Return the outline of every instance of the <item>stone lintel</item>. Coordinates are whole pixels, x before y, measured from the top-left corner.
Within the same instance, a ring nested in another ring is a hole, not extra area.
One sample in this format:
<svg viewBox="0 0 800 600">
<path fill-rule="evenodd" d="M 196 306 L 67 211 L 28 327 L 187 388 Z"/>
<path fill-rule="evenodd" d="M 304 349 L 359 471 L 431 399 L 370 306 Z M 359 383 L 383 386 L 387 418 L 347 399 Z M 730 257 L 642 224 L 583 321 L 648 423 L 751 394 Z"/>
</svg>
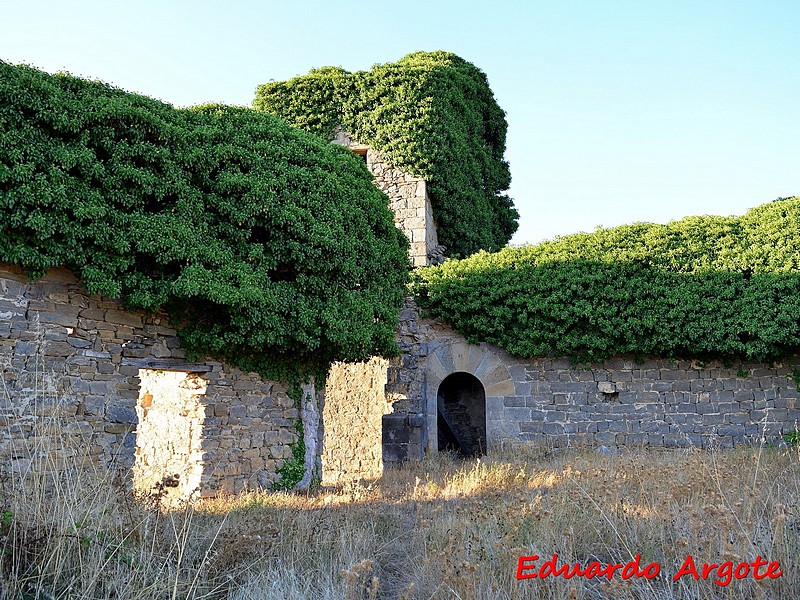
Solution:
<svg viewBox="0 0 800 600">
<path fill-rule="evenodd" d="M 122 365 L 132 366 L 144 369 L 171 371 L 177 371 L 195 373 L 204 373 L 212 371 L 212 367 L 205 364 L 188 363 L 183 361 L 162 359 L 161 360 L 124 358 L 120 361 Z"/>
</svg>

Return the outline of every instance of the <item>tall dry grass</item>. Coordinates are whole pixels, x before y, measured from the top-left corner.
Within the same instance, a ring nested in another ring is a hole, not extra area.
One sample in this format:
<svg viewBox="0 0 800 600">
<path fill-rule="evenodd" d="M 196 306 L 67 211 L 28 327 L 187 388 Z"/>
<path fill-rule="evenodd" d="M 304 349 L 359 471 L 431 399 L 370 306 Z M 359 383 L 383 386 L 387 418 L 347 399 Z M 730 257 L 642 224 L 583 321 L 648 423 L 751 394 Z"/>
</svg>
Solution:
<svg viewBox="0 0 800 600">
<path fill-rule="evenodd" d="M 378 481 L 300 495 L 252 492 L 171 511 L 133 501 L 128 485 L 83 459 L 81 443 L 73 443 L 66 462 L 51 440 L 64 440 L 64 417 L 40 417 L 29 422 L 38 429 L 28 439 L 31 462 L 11 469 L 8 460 L 0 465 L 0 598 L 17 599 L 289 599 L 571 599 L 607 598 L 688 599 L 739 598 L 796 600 L 800 589 L 800 455 L 797 448 L 754 448 L 731 451 L 633 451 L 607 455 L 587 451 L 555 452 L 539 448 L 463 462 L 447 454 L 390 470 Z M 535 554 L 547 559 L 555 552 L 563 563 L 624 563 L 636 555 L 661 566 L 662 574 L 655 579 L 515 579 L 518 556 Z M 686 577 L 676 582 L 671 577 L 690 553 L 697 563 L 752 560 L 757 556 L 780 561 L 784 575 L 777 579 L 733 581 L 728 587 Z M 2 431 L 6 445 L 11 431 Z"/>
</svg>

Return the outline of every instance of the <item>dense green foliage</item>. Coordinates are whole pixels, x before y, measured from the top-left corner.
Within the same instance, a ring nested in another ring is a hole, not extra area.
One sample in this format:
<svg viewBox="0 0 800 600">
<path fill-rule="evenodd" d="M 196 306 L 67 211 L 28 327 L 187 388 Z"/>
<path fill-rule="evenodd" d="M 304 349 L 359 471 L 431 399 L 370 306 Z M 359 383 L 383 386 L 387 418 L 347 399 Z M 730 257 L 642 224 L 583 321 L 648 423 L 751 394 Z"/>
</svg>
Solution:
<svg viewBox="0 0 800 600">
<path fill-rule="evenodd" d="M 0 261 L 22 265 L 33 277 L 53 266 L 66 266 L 82 276 L 90 292 L 120 298 L 128 308 L 166 309 L 174 320 L 187 349 L 196 356 L 209 354 L 278 379 L 323 370 L 332 360 L 351 360 L 394 351 L 397 316 L 408 275 L 407 242 L 395 226 L 384 195 L 375 188 L 367 168 L 351 153 L 289 126 L 268 114 L 220 105 L 183 110 L 103 84 L 0 62 Z"/>
<path fill-rule="evenodd" d="M 481 249 L 496 250 L 506 244 L 516 230 L 518 215 L 511 199 L 503 193 L 510 185 L 509 166 L 503 159 L 507 125 L 504 113 L 496 103 L 485 74 L 470 63 L 453 54 L 440 52 L 413 53 L 394 63 L 376 65 L 371 70 L 351 73 L 336 67 L 318 69 L 289 81 L 264 84 L 258 88 L 253 107 L 275 114 L 289 123 L 331 140 L 338 125 L 360 142 L 377 150 L 394 165 L 426 180 L 438 229 L 439 240 L 451 255 L 469 255 Z"/>
<path fill-rule="evenodd" d="M 616 354 L 629 353 L 642 356 L 774 359 L 800 350 L 800 198 L 788 198 L 754 208 L 741 217 L 691 217 L 665 225 L 641 223 L 560 238 L 540 245 L 505 249 L 497 253 L 479 253 L 467 259 L 419 270 L 414 286 L 419 303 L 429 314 L 447 321 L 470 340 L 495 343 L 517 356 L 569 356 L 578 361 L 597 362 Z"/>
</svg>

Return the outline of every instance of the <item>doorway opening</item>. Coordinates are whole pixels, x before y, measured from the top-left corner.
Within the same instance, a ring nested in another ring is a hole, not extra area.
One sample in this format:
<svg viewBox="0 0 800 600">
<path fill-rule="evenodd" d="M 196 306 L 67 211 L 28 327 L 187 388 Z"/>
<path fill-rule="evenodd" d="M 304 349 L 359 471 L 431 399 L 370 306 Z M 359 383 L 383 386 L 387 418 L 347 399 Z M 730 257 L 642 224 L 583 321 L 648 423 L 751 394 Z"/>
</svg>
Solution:
<svg viewBox="0 0 800 600">
<path fill-rule="evenodd" d="M 437 402 L 438 451 L 454 451 L 463 456 L 483 456 L 486 451 L 486 410 L 485 389 L 478 378 L 466 372 L 458 372 L 450 375 L 443 380 L 438 389 Z"/>
<path fill-rule="evenodd" d="M 351 146 L 351 150 L 355 155 L 359 156 L 362 161 L 366 164 L 368 164 L 367 155 L 368 147 L 364 146 Z"/>
</svg>

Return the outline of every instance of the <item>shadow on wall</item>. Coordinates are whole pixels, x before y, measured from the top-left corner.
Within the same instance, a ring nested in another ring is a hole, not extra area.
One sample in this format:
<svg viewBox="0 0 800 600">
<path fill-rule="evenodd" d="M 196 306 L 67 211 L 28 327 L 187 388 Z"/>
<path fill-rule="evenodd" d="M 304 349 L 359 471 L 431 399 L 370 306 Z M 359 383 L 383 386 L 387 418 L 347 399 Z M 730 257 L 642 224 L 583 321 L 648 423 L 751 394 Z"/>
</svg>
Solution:
<svg viewBox="0 0 800 600">
<path fill-rule="evenodd" d="M 503 434 L 501 423 L 495 418 L 504 398 L 515 394 L 515 386 L 504 360 L 503 352 L 486 344 L 475 345 L 451 340 L 437 348 L 428 358 L 425 365 L 426 400 L 427 453 L 434 453 L 441 450 L 454 450 L 464 456 L 479 456 L 496 449 Z"/>
</svg>

